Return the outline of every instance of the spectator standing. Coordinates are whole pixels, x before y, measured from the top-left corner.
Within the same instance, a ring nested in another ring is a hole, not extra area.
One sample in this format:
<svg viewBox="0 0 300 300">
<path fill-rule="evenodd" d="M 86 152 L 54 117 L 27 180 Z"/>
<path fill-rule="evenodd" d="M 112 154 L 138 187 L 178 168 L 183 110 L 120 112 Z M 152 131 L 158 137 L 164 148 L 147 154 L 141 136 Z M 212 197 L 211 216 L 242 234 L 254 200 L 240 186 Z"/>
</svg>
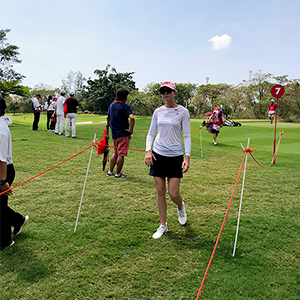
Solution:
<svg viewBox="0 0 300 300">
<path fill-rule="evenodd" d="M 168 192 L 172 200 L 177 206 L 178 220 L 181 225 L 185 225 L 187 218 L 185 207 L 180 191 L 180 184 L 183 173 L 187 172 L 190 166 L 191 139 L 190 132 L 190 119 L 188 109 L 175 103 L 176 89 L 173 82 L 167 81 L 162 84 L 159 90 L 164 101 L 165 105 L 158 108 L 154 111 L 150 127 L 146 141 L 146 145 L 145 164 L 150 167 L 149 175 L 154 177 L 156 188 L 158 212 L 159 212 L 160 225 L 152 237 L 156 240 L 168 231 L 167 223 L 166 182 L 166 178 L 168 183 Z M 181 132 L 183 132 L 183 136 L 185 148 L 185 158 L 183 158 L 183 145 L 181 139 Z M 153 146 L 153 150 L 151 150 L 156 131 L 157 133 Z"/>
<path fill-rule="evenodd" d="M 117 165 L 116 173 L 114 178 L 123 178 L 128 177 L 121 173 L 124 163 L 124 159 L 127 155 L 127 149 L 129 145 L 135 122 L 131 107 L 125 103 L 130 92 L 127 88 L 119 88 L 116 92 L 116 101 L 111 104 L 108 110 L 107 122 L 106 126 L 111 128 L 112 135 L 114 146 L 116 147 L 110 161 L 110 168 L 106 175 L 112 176 L 115 165 Z M 131 120 L 129 125 L 128 118 Z"/>
<path fill-rule="evenodd" d="M 69 128 L 71 122 L 72 130 L 72 138 L 76 138 L 76 127 L 77 111 L 79 107 L 78 102 L 74 97 L 75 95 L 74 91 L 70 91 L 69 94 L 70 97 L 65 101 L 67 109 L 65 129 L 65 136 L 67 137 L 71 136 L 69 134 Z"/>
<path fill-rule="evenodd" d="M 38 129 L 38 125 L 40 118 L 41 104 L 40 106 L 39 99 L 41 99 L 41 95 L 39 94 L 37 94 L 35 98 L 32 101 L 32 106 L 34 117 L 34 119 L 32 129 L 35 131 L 39 130 Z"/>
<path fill-rule="evenodd" d="M 12 159 L 12 147 L 11 136 L 10 131 L 4 119 L 4 117 L 6 106 L 5 100 L 0 96 L 0 193 L 10 189 L 10 188 L 15 176 L 15 172 Z M 28 216 L 23 216 L 12 209 L 8 206 L 8 196 L 13 194 L 11 190 L 0 196 L 0 252 L 4 249 L 9 246 L 13 246 L 14 242 L 11 237 L 11 227 L 14 227 L 13 235 L 18 235 L 26 224 L 29 218 Z"/>
<path fill-rule="evenodd" d="M 50 127 L 51 118 L 54 113 L 55 105 L 54 100 L 53 102 L 53 98 L 50 94 L 48 97 L 48 99 L 44 106 L 44 110 L 48 111 L 47 112 L 47 129 L 48 131 L 52 131 L 52 129 Z"/>
<path fill-rule="evenodd" d="M 56 119 L 55 134 L 62 135 L 63 135 L 64 117 L 64 104 L 66 99 L 64 97 L 66 93 L 65 90 L 62 89 L 60 92 L 60 96 L 57 100 L 55 107 Z"/>
</svg>

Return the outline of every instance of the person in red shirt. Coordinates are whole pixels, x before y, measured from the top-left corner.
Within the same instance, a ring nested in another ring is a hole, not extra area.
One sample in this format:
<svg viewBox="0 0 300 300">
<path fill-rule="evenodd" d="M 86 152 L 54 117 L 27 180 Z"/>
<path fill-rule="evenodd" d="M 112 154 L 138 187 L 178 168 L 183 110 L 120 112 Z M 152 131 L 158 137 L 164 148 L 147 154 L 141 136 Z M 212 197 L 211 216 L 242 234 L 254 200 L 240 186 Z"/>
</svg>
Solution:
<svg viewBox="0 0 300 300">
<path fill-rule="evenodd" d="M 214 146 L 218 145 L 217 144 L 216 139 L 219 133 L 220 128 L 224 126 L 223 125 L 226 120 L 223 113 L 223 109 L 218 110 L 214 109 L 214 111 L 207 122 L 209 123 L 211 122 L 213 123 L 212 127 L 213 139 Z"/>
<path fill-rule="evenodd" d="M 276 104 L 273 99 L 271 99 L 271 103 L 269 105 L 269 118 L 271 122 L 269 123 L 272 124 L 275 116 L 276 106 Z"/>
</svg>

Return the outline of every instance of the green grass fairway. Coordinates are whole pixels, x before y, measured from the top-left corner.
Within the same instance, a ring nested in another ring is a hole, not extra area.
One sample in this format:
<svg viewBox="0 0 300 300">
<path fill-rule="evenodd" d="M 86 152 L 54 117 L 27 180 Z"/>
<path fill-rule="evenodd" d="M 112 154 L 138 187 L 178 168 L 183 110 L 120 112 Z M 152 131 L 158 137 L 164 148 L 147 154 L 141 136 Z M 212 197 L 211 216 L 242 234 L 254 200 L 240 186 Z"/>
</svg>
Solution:
<svg viewBox="0 0 300 300">
<path fill-rule="evenodd" d="M 262 165 L 267 166 L 272 161 L 274 126 L 265 120 L 240 120 L 242 127 L 223 127 L 217 140 L 219 146 L 213 146 L 212 136 L 202 127 L 203 157 L 201 157 L 199 129 L 192 137 L 191 168 L 182 181 L 181 190 L 186 206 L 188 218 L 186 227 L 178 224 L 176 206 L 168 199 L 168 232 L 159 240 L 152 239 L 152 234 L 159 225 L 155 186 L 144 163 L 144 152 L 130 151 L 122 171 L 129 176 L 124 179 L 109 178 L 102 170 L 102 157 L 94 150 L 76 233 L 74 229 L 90 154 L 90 149 L 52 170 L 16 188 L 9 201 L 11 207 L 20 213 L 29 215 L 29 222 L 20 235 L 14 238 L 14 245 L 0 253 L 0 300 L 22 299 L 39 300 L 43 299 L 88 300 L 110 299 L 123 300 L 131 299 L 164 300 L 195 300 L 212 252 L 231 196 L 243 156 L 240 142 L 246 147 L 248 138 L 254 150 L 253 155 Z M 275 165 L 267 169 L 259 167 L 249 154 L 236 256 L 232 257 L 242 181 L 238 185 L 225 226 L 203 289 L 200 299 L 300 299 L 300 293 L 300 175 L 300 124 L 278 122 L 277 141 L 280 132 L 284 132 Z M 78 115 L 77 139 L 67 138 L 44 130 L 40 121 L 38 132 L 32 131 L 33 114 L 13 116 L 13 123 L 10 127 L 13 145 L 13 157 L 16 174 L 14 186 L 61 162 L 91 145 L 95 132 L 99 140 L 103 132 L 106 116 Z M 145 149 L 145 141 L 151 118 L 136 117 L 136 124 L 130 147 L 134 149 Z M 191 134 L 198 128 L 203 120 L 191 120 Z"/>
</svg>

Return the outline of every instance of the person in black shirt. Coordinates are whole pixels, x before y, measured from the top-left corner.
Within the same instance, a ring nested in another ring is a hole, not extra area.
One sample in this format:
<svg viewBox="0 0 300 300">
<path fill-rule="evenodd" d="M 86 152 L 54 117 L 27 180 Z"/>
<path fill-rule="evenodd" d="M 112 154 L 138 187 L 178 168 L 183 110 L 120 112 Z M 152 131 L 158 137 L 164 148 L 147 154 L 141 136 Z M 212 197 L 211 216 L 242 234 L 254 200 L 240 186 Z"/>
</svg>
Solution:
<svg viewBox="0 0 300 300">
<path fill-rule="evenodd" d="M 78 102 L 74 97 L 75 94 L 74 91 L 70 91 L 69 94 L 70 97 L 66 100 L 66 105 L 67 109 L 66 113 L 65 135 L 67 137 L 69 137 L 69 128 L 71 122 L 72 130 L 72 138 L 75 138 L 76 136 L 76 127 L 77 111 L 79 107 Z"/>
</svg>

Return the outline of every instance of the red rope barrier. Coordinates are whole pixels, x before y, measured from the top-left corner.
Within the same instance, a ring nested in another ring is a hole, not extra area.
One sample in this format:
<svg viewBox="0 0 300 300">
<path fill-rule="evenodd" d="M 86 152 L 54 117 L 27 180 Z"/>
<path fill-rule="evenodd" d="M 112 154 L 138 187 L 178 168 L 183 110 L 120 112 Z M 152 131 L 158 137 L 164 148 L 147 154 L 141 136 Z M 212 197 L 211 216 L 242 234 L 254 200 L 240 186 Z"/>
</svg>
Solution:
<svg viewBox="0 0 300 300">
<path fill-rule="evenodd" d="M 273 161 L 274 162 L 278 152 L 279 147 L 283 133 L 281 133 L 280 136 L 277 146 L 276 151 L 273 156 L 273 158 L 270 164 L 271 165 L 265 166 L 261 165 L 254 157 L 250 151 L 250 154 L 251 156 L 258 165 L 263 168 L 268 168 L 273 165 Z"/>
<path fill-rule="evenodd" d="M 0 197 L 3 193 L 4 194 L 11 190 L 15 189 L 15 188 L 24 184 L 41 175 L 55 168 L 69 160 L 84 152 L 85 151 L 94 146 L 94 143 L 92 143 L 92 145 L 76 154 L 63 161 L 52 167 L 40 173 L 25 181 L 15 186 L 10 188 L 11 189 L 6 190 L 1 193 L 0 192 Z"/>
<path fill-rule="evenodd" d="M 103 146 L 108 147 L 120 149 L 127 150 L 138 151 L 145 152 L 145 150 L 137 149 L 127 148 L 114 146 L 106 144 Z M 98 150 L 97 146 L 98 147 L 99 147 L 99 143 L 94 145 Z"/>
<path fill-rule="evenodd" d="M 196 300 L 198 300 L 200 296 L 204 283 L 208 273 L 210 267 L 219 241 L 222 231 L 224 227 L 227 216 L 228 215 L 232 200 L 235 193 L 236 189 L 240 176 L 241 172 L 244 162 L 246 154 L 247 151 L 244 151 L 244 155 L 242 161 L 239 172 L 234 188 L 232 195 L 230 199 L 229 203 L 222 225 L 214 248 L 208 265 L 204 276 L 198 293 Z"/>
</svg>

